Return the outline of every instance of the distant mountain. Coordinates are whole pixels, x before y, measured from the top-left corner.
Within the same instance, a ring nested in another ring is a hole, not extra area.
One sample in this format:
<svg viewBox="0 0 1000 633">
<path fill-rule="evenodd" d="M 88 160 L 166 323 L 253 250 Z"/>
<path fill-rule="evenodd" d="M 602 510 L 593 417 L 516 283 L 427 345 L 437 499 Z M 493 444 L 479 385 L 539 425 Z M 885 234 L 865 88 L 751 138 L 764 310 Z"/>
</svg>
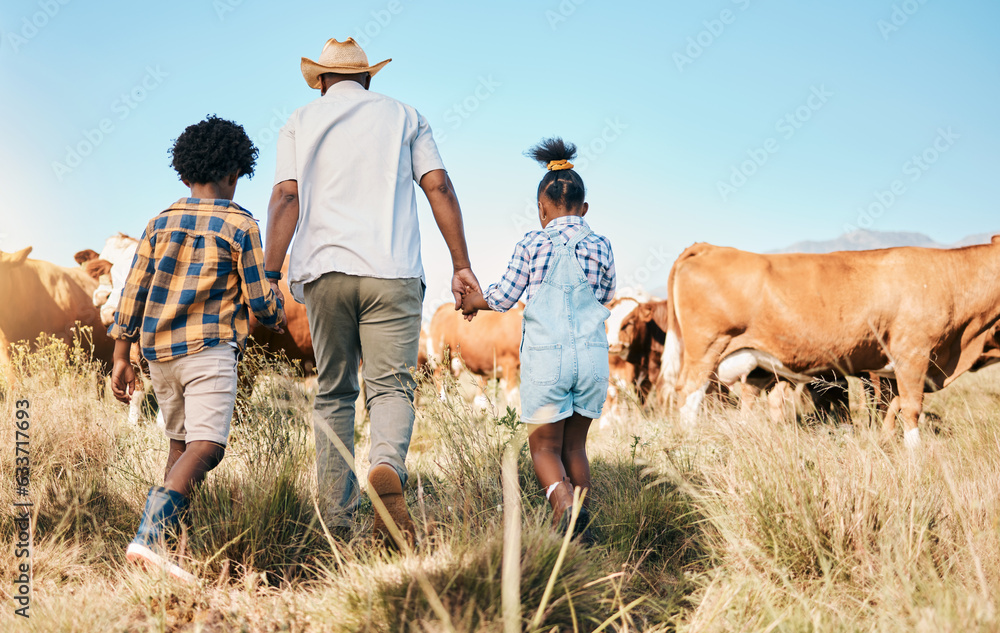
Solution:
<svg viewBox="0 0 1000 633">
<path fill-rule="evenodd" d="M 999 233 L 981 233 L 968 236 L 951 245 L 952 248 L 956 248 L 965 246 L 981 244 L 987 244 L 991 242 L 992 236 Z"/>
<path fill-rule="evenodd" d="M 969 236 L 953 244 L 942 244 L 921 233 L 911 232 L 894 232 L 858 230 L 841 235 L 833 240 L 817 241 L 800 241 L 780 250 L 770 251 L 774 253 L 824 253 L 836 251 L 854 251 L 906 246 L 913 246 L 935 248 L 954 248 L 971 245 L 989 243 L 992 233 L 984 233 Z"/>
</svg>

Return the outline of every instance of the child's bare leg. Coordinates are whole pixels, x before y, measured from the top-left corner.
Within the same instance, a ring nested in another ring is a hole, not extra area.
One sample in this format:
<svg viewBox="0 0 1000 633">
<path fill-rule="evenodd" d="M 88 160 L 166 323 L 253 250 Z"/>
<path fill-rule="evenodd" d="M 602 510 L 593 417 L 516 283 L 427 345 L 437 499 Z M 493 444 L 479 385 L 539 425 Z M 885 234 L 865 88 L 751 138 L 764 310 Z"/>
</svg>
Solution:
<svg viewBox="0 0 1000 633">
<path fill-rule="evenodd" d="M 168 457 L 164 473 L 164 480 L 167 479 L 171 470 L 177 461 L 185 451 L 186 443 L 182 440 L 170 439 Z"/>
<path fill-rule="evenodd" d="M 536 474 L 553 509 L 553 524 L 558 523 L 567 509 L 573 504 L 573 492 L 562 459 L 562 451 L 565 420 L 549 424 L 532 425 L 529 431 L 529 447 Z"/>
<path fill-rule="evenodd" d="M 187 443 L 185 449 L 169 471 L 164 483 L 164 487 L 177 492 L 185 496 L 189 496 L 194 487 L 204 479 L 206 474 L 220 463 L 224 456 L 225 446 L 209 441 L 193 441 Z M 173 439 L 170 444 L 173 448 Z"/>
<path fill-rule="evenodd" d="M 563 438 L 565 421 L 560 421 L 555 423 L 534 425 L 530 425 L 528 441 L 532 460 L 536 474 L 542 487 L 547 489 L 550 485 L 562 481 L 566 476 L 566 471 L 562 459 Z"/>
<path fill-rule="evenodd" d="M 589 502 L 589 493 L 591 486 L 590 467 L 586 449 L 586 441 L 592 419 L 585 417 L 578 413 L 574 413 L 565 423 L 564 434 L 561 455 L 561 460 L 573 486 L 581 488 L 588 492 L 588 497 L 585 497 L 585 503 Z"/>
</svg>

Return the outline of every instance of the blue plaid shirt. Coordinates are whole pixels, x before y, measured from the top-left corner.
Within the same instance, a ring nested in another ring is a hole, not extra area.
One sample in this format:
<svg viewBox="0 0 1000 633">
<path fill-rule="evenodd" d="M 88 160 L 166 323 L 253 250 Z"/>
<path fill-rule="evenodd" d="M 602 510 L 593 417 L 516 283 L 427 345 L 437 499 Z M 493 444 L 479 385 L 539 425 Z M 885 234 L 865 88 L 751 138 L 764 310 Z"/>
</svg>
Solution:
<svg viewBox="0 0 1000 633">
<path fill-rule="evenodd" d="M 484 299 L 494 311 L 504 312 L 513 308 L 524 293 L 525 303 L 529 303 L 534 293 L 538 290 L 546 275 L 554 245 L 545 230 L 528 232 L 516 246 L 506 272 L 500 281 L 489 286 L 484 293 Z M 577 245 L 575 254 L 598 301 L 604 305 L 613 299 L 616 282 L 614 259 L 610 242 L 606 237 L 592 233 Z M 548 226 L 557 228 L 564 240 L 569 241 L 586 223 L 581 216 L 563 216 L 552 220 Z"/>
</svg>

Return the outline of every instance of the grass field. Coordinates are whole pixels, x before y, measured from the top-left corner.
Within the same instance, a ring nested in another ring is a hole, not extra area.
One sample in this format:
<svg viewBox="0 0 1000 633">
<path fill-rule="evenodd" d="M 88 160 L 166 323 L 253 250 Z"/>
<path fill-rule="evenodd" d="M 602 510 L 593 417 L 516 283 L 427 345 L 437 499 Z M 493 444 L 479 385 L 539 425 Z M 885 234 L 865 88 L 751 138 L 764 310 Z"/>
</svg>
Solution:
<svg viewBox="0 0 1000 633">
<path fill-rule="evenodd" d="M 422 542 L 411 555 L 387 553 L 369 541 L 372 505 L 363 502 L 349 547 L 330 540 L 316 519 L 309 389 L 286 367 L 254 358 L 270 368 L 250 398 L 242 400 L 226 458 L 195 496 L 191 529 L 183 541 L 187 567 L 202 579 L 191 587 L 133 570 L 124 560 L 124 548 L 134 533 L 148 487 L 161 482 L 167 442 L 155 424 L 128 425 L 126 408 L 100 389 L 94 370 L 64 345 L 50 344 L 35 354 L 18 354 L 10 383 L 0 386 L 0 498 L 2 631 L 502 631 L 504 517 L 500 462 L 506 446 L 517 452 L 521 500 L 520 630 L 531 631 L 990 631 L 1000 631 L 1000 372 L 986 369 L 929 398 L 923 450 L 911 456 L 898 442 L 879 446 L 879 430 L 857 419 L 852 428 L 809 420 L 773 422 L 762 412 L 742 421 L 735 410 L 713 410 L 693 434 L 682 433 L 673 414 L 631 408 L 622 422 L 591 433 L 597 547 L 570 545 L 538 613 L 564 541 L 551 530 L 545 498 L 535 482 L 519 425 L 502 411 L 474 411 L 451 383 L 445 403 L 428 386 L 420 396 L 407 493 Z M 13 582 L 19 562 L 13 545 L 15 488 L 15 401 L 30 399 L 31 499 L 35 506 L 31 619 L 14 616 Z M 358 427 L 358 469 L 366 470 L 367 426 Z"/>
</svg>

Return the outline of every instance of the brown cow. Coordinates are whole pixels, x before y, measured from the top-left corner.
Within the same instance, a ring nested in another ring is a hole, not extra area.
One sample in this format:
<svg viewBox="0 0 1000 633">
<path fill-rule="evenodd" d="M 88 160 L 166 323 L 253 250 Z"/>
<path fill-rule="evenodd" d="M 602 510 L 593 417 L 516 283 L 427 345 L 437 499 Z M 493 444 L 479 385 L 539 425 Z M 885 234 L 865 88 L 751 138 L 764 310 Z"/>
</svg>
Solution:
<svg viewBox="0 0 1000 633">
<path fill-rule="evenodd" d="M 668 300 L 644 302 L 638 305 L 621 323 L 617 337 L 618 344 L 617 349 L 612 349 L 619 361 L 630 366 L 634 377 L 632 383 L 635 387 L 640 403 L 645 403 L 655 380 L 659 375 L 661 359 L 669 315 Z"/>
<path fill-rule="evenodd" d="M 507 382 L 508 402 L 512 399 L 515 386 L 519 384 L 521 329 L 523 303 L 505 313 L 483 311 L 470 323 L 450 304 L 441 305 L 431 319 L 426 351 L 429 363 L 438 371 L 446 353 L 452 360 L 452 371 L 456 373 L 462 362 L 471 373 L 486 380 L 503 379 Z"/>
<path fill-rule="evenodd" d="M 101 323 L 98 310 L 92 305 L 91 294 L 98 284 L 81 268 L 69 268 L 38 260 L 28 259 L 32 246 L 12 254 L 0 252 L 0 295 L 4 300 L 0 305 L 0 364 L 8 365 L 10 358 L 9 344 L 21 341 L 33 342 L 41 334 L 49 334 L 70 343 L 77 323 L 93 328 L 93 357 L 107 367 L 111 366 L 114 345 Z"/>
<path fill-rule="evenodd" d="M 872 384 L 874 394 L 878 395 L 875 401 L 876 409 L 882 416 L 884 428 L 894 431 L 895 425 L 895 419 L 900 409 L 900 402 L 897 382 L 894 378 L 883 377 L 873 374 L 867 384 Z M 993 328 L 992 336 L 988 338 L 982 354 L 975 364 L 969 369 L 970 373 L 1000 362 L 1000 321 Z M 925 387 L 925 393 L 934 391 L 935 384 L 927 383 Z"/>
<path fill-rule="evenodd" d="M 291 361 L 301 361 L 303 370 L 308 374 L 314 370 L 316 363 L 305 305 L 297 302 L 293 299 L 286 279 L 288 263 L 287 257 L 282 269 L 283 275 L 279 285 L 284 298 L 284 309 L 286 321 L 283 325 L 284 332 L 280 334 L 260 325 L 251 312 L 250 317 L 250 332 L 254 343 L 261 346 L 269 353 L 283 353 Z"/>
<path fill-rule="evenodd" d="M 855 252 L 762 255 L 701 243 L 689 247 L 673 265 L 667 284 L 671 307 L 665 354 L 677 354 L 664 362 L 674 373 L 683 422 L 694 423 L 712 377 L 729 386 L 759 368 L 799 383 L 828 372 L 851 376 L 869 372 L 897 378 L 907 447 L 919 446 L 918 420 L 922 409 L 925 382 L 939 389 L 976 365 L 987 349 L 1000 315 L 1000 236 L 993 237 L 992 244 L 945 250 L 907 247 Z M 674 377 L 665 370 L 666 381 Z"/>
</svg>

